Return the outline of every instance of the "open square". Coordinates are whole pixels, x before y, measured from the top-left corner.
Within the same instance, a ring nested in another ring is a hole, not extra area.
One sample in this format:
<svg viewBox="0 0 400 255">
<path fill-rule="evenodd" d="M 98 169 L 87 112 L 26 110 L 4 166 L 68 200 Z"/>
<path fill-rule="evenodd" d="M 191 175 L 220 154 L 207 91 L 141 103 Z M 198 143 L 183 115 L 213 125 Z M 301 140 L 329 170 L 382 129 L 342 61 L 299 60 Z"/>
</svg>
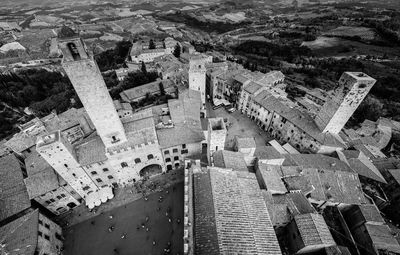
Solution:
<svg viewBox="0 0 400 255">
<path fill-rule="evenodd" d="M 147 197 L 147 202 L 144 198 L 114 209 L 90 219 L 72 226 L 65 230 L 65 247 L 64 254 L 69 255 L 105 255 L 118 254 L 122 255 L 141 254 L 178 254 L 183 252 L 183 183 L 181 182 L 171 187 L 167 188 L 162 192 L 153 193 Z M 170 253 L 165 252 L 168 246 L 168 242 L 170 242 Z M 109 230 L 110 226 L 114 229 L 110 232 Z"/>
</svg>

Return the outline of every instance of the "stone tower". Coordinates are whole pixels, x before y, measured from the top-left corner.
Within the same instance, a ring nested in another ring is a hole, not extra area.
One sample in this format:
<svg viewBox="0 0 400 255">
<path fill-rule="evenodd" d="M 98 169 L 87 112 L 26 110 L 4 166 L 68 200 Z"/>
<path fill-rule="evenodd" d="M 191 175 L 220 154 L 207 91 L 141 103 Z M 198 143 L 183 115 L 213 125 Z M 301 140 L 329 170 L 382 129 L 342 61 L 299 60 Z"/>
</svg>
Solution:
<svg viewBox="0 0 400 255">
<path fill-rule="evenodd" d="M 212 161 L 211 158 L 214 152 L 220 150 L 224 150 L 227 131 L 224 121 L 222 118 L 211 118 L 207 120 L 209 120 L 207 142 L 208 145 L 207 150 L 207 155 L 209 163 L 213 162 Z"/>
<path fill-rule="evenodd" d="M 358 107 L 376 82 L 376 80 L 361 72 L 344 72 L 339 81 L 339 86 L 335 91 L 331 99 L 326 102 L 320 110 L 315 118 L 315 122 L 322 132 L 329 132 L 335 134 L 339 133 Z"/>
<path fill-rule="evenodd" d="M 200 91 L 201 95 L 202 105 L 205 106 L 205 102 L 206 82 L 206 66 L 205 68 L 206 59 L 201 55 L 192 55 L 191 57 L 190 55 L 189 66 L 189 89 Z"/>
<path fill-rule="evenodd" d="M 90 193 L 95 192 L 99 189 L 97 186 L 81 167 L 76 158 L 72 145 L 61 136 L 60 131 L 55 131 L 55 132 L 39 137 L 36 144 L 36 150 L 55 170 L 80 196 L 86 198 Z"/>
<path fill-rule="evenodd" d="M 124 129 L 108 91 L 105 83 L 98 67 L 92 56 L 88 52 L 83 42 L 78 36 L 74 34 L 72 30 L 64 27 L 59 35 L 59 47 L 63 54 L 62 65 L 69 78 L 83 105 L 94 125 L 106 148 L 119 145 L 127 140 Z"/>
</svg>

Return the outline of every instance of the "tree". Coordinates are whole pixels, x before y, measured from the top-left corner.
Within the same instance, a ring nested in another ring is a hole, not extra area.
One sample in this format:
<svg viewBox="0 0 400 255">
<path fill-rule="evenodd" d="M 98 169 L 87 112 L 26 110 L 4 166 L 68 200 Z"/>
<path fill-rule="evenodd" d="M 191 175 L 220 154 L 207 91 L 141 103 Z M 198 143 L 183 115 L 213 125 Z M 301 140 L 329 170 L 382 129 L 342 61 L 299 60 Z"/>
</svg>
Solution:
<svg viewBox="0 0 400 255">
<path fill-rule="evenodd" d="M 179 58 L 181 53 L 181 46 L 177 43 L 175 46 L 173 54 L 176 58 Z"/>
<path fill-rule="evenodd" d="M 149 42 L 149 49 L 155 49 L 156 47 L 154 41 L 151 39 Z"/>
<path fill-rule="evenodd" d="M 146 66 L 144 62 L 142 61 L 141 70 L 145 75 L 147 72 Z"/>
</svg>

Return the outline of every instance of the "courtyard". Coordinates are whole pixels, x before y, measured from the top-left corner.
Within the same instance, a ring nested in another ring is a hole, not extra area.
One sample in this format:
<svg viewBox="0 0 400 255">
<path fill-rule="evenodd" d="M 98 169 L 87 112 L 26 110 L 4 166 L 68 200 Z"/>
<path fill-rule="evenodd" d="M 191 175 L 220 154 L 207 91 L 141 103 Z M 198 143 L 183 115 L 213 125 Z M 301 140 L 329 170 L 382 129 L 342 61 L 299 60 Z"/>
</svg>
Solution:
<svg viewBox="0 0 400 255">
<path fill-rule="evenodd" d="M 113 209 L 108 211 L 103 212 L 96 216 L 66 228 L 64 231 L 65 240 L 64 245 L 64 255 L 109 255 L 118 254 L 122 255 L 145 254 L 181 254 L 183 250 L 183 182 L 179 182 L 169 187 L 140 199 Z"/>
<path fill-rule="evenodd" d="M 242 114 L 237 110 L 232 113 L 227 112 L 223 107 L 213 110 L 209 106 L 209 117 L 219 117 L 223 118 L 227 120 L 227 135 L 225 145 L 225 149 L 229 150 L 233 150 L 235 136 L 250 137 L 254 137 L 255 139 L 257 148 L 260 149 L 267 144 L 268 140 L 269 141 L 273 139 L 264 131 L 253 121 L 244 114 Z"/>
</svg>

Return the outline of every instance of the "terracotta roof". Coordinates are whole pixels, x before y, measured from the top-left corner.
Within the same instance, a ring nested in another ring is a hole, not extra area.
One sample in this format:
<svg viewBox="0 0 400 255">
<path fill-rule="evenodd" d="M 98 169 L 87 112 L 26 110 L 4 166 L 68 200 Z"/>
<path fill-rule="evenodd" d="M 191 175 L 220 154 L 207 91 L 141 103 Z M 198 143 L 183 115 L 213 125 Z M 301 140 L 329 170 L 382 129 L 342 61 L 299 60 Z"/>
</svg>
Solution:
<svg viewBox="0 0 400 255">
<path fill-rule="evenodd" d="M 194 236 L 195 238 L 194 243 L 195 247 L 194 248 L 195 254 L 202 255 L 216 255 L 220 254 L 219 251 L 218 240 L 216 228 L 215 216 L 213 200 L 211 189 L 211 183 L 210 178 L 208 170 L 207 172 L 201 172 L 193 174 L 193 185 L 194 207 Z"/>
<path fill-rule="evenodd" d="M 243 89 L 249 93 L 252 94 L 256 93 L 257 91 L 263 87 L 262 85 L 253 81 L 251 81 L 251 82 L 245 85 Z"/>
<path fill-rule="evenodd" d="M 295 215 L 294 219 L 301 237 L 306 248 L 308 246 L 318 245 L 331 246 L 336 244 L 322 215 L 315 213 L 308 213 L 310 214 Z"/>
<path fill-rule="evenodd" d="M 24 180 L 27 190 L 30 199 L 46 194 L 48 192 L 58 188 L 59 186 L 59 182 L 58 177 L 54 171 L 54 170 L 50 168 L 48 169 L 43 171 L 29 176 Z"/>
<path fill-rule="evenodd" d="M 103 162 L 107 160 L 106 154 L 105 156 L 106 150 L 104 144 L 101 139 L 98 135 L 95 136 L 85 140 L 75 147 L 75 151 L 77 156 L 78 162 L 83 166 L 90 165 L 99 162 Z"/>
<path fill-rule="evenodd" d="M 260 162 L 262 161 L 257 161 L 257 165 L 256 167 L 259 172 L 266 189 L 272 193 L 273 194 L 284 194 L 288 192 L 288 191 L 285 186 L 278 171 L 280 171 L 280 166 L 270 165 Z"/>
<path fill-rule="evenodd" d="M 400 183 L 400 169 L 388 169 L 388 170 L 393 177 L 399 185 Z"/>
<path fill-rule="evenodd" d="M 168 100 L 168 107 L 172 122 L 175 125 L 171 128 L 157 128 L 156 130 L 159 143 L 161 148 L 167 148 L 178 145 L 183 144 L 199 143 L 205 139 L 200 119 L 200 111 L 201 99 L 199 91 L 188 90 L 179 95 L 179 100 Z"/>
<path fill-rule="evenodd" d="M 275 201 L 274 197 L 277 197 L 274 195 L 273 197 L 272 193 L 266 190 L 262 190 L 263 197 L 266 204 L 271 221 L 274 226 L 277 226 L 281 224 L 286 224 L 290 222 L 291 218 L 291 216 L 288 210 L 287 204 L 283 201 Z"/>
<path fill-rule="evenodd" d="M 259 188 L 254 174 L 234 171 L 213 167 L 209 167 L 210 176 L 214 207 L 216 224 L 220 254 L 275 254 L 281 254 L 280 248 L 261 192 Z"/>
<path fill-rule="evenodd" d="M 31 206 L 27 190 L 24 183 L 23 178 L 22 172 L 20 164 L 18 160 L 14 155 L 10 154 L 0 158 L 0 221 L 5 219 L 30 207 Z"/>
<path fill-rule="evenodd" d="M 214 165 L 217 167 L 223 168 L 227 168 L 231 169 L 235 171 L 248 171 L 248 169 L 246 163 L 244 159 L 244 155 L 242 154 L 243 153 L 224 150 L 219 150 L 215 152 L 214 151 L 213 157 L 214 161 Z"/>
<path fill-rule="evenodd" d="M 4 254 L 16 255 L 20 254 L 29 255 L 33 255 L 35 251 L 38 244 L 38 222 L 39 216 L 38 209 L 34 211 L 30 212 L 0 228 L 0 246 L 1 248 L 0 253 L 4 252 Z"/>
<path fill-rule="evenodd" d="M 132 88 L 124 91 L 120 93 L 121 99 L 127 102 L 133 102 L 138 100 L 146 96 L 147 93 L 154 94 L 160 93 L 160 88 L 159 84 L 162 83 L 165 91 L 170 93 L 170 92 L 175 90 L 174 85 L 174 83 L 170 80 L 165 79 L 167 80 L 159 80 L 149 83 Z"/>
<path fill-rule="evenodd" d="M 310 213 L 314 213 L 316 212 L 314 208 L 303 194 L 298 192 L 292 192 L 294 193 L 289 193 L 285 194 L 286 198 L 287 205 L 289 210 L 292 215 L 297 215 Z"/>
<path fill-rule="evenodd" d="M 260 159 L 275 159 L 284 158 L 284 156 L 277 151 L 273 146 L 257 146 L 256 149 L 255 153 L 255 157 L 259 158 Z"/>
<path fill-rule="evenodd" d="M 380 213 L 380 212 L 376 206 L 377 205 L 371 204 L 365 204 L 363 205 L 359 205 L 358 207 L 363 215 L 366 221 L 368 222 L 385 223 L 385 222 Z"/>
<path fill-rule="evenodd" d="M 256 148 L 256 144 L 255 139 L 254 137 L 242 137 L 236 136 L 235 139 L 236 147 L 237 145 L 238 149 L 245 148 Z"/>
<path fill-rule="evenodd" d="M 365 224 L 368 234 L 373 242 L 373 246 L 378 250 L 383 250 L 390 251 L 396 253 L 400 253 L 400 246 L 396 239 L 392 236 L 390 228 L 386 225 L 380 225 L 372 224 L 366 223 L 368 224 Z"/>
<path fill-rule="evenodd" d="M 350 172 L 354 172 L 346 163 L 336 158 L 331 157 L 320 154 L 290 154 L 286 155 L 286 157 L 291 159 L 297 166 L 301 166 L 305 168 L 317 168 L 321 169 L 330 170 Z"/>
</svg>

